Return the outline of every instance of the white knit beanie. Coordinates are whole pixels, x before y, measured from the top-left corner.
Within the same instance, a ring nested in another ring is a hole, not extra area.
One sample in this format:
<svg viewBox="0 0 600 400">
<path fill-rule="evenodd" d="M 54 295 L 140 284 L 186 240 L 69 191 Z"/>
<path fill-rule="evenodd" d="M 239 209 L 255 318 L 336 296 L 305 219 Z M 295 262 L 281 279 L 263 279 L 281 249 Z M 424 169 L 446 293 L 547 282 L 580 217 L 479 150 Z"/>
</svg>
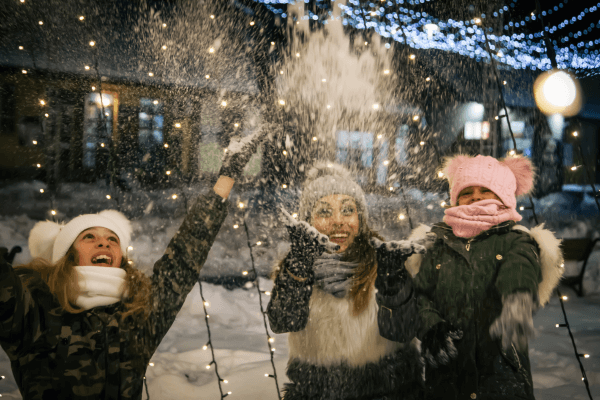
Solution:
<svg viewBox="0 0 600 400">
<path fill-rule="evenodd" d="M 354 181 L 350 172 L 341 165 L 330 162 L 318 162 L 307 172 L 307 178 L 304 184 L 300 201 L 299 214 L 299 220 L 310 222 L 311 213 L 317 201 L 322 198 L 329 195 L 340 194 L 351 196 L 355 199 L 359 211 L 362 215 L 365 225 L 368 221 L 368 214 L 364 192 L 358 184 Z"/>
<path fill-rule="evenodd" d="M 30 232 L 29 239 L 29 247 L 32 258 L 40 257 L 54 264 L 65 255 L 80 233 L 89 228 L 96 227 L 102 227 L 111 230 L 119 237 L 122 254 L 125 255 L 130 241 L 132 229 L 130 221 L 120 212 L 113 210 L 105 210 L 97 214 L 86 214 L 76 217 L 66 224 L 61 224 L 50 221 L 44 221 L 36 223 Z"/>
</svg>

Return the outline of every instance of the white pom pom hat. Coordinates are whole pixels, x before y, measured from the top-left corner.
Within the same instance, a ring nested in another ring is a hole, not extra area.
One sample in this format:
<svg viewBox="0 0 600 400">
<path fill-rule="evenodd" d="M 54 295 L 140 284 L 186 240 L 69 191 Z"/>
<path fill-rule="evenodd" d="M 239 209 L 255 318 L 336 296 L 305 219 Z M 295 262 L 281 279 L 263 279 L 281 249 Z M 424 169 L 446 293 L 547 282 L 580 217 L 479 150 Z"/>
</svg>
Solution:
<svg viewBox="0 0 600 400">
<path fill-rule="evenodd" d="M 95 227 L 102 227 L 113 231 L 118 237 L 120 241 L 120 246 L 124 256 L 130 241 L 132 229 L 130 221 L 120 212 L 113 210 L 105 210 L 97 214 L 85 214 L 72 219 L 69 223 L 61 224 L 50 221 L 45 221 L 39 222 L 31 229 L 29 237 L 29 249 L 33 258 L 41 257 L 54 264 L 65 255 L 80 233 L 87 229 Z"/>
</svg>

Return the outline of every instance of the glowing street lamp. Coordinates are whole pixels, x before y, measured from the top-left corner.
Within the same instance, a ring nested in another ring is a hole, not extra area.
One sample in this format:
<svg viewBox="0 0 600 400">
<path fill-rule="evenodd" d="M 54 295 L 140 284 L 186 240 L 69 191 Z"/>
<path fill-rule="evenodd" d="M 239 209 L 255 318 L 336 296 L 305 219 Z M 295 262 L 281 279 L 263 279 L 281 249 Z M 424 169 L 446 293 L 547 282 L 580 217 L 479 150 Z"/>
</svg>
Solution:
<svg viewBox="0 0 600 400">
<path fill-rule="evenodd" d="M 542 112 L 547 115 L 560 114 L 567 117 L 576 115 L 580 111 L 582 104 L 581 87 L 573 74 L 564 70 L 552 70 L 543 73 L 538 77 L 534 83 L 534 97 L 537 105 Z"/>
</svg>

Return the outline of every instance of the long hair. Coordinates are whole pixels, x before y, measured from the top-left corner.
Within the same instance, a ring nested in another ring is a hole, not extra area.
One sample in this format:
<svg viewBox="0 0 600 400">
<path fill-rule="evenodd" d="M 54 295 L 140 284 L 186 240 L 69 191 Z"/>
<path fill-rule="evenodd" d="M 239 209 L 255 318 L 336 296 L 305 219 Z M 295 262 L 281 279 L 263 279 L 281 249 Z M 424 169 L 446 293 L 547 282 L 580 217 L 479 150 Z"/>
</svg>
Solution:
<svg viewBox="0 0 600 400">
<path fill-rule="evenodd" d="M 63 257 L 53 264 L 42 258 L 36 258 L 26 264 L 14 267 L 18 274 L 22 276 L 25 289 L 32 291 L 38 289 L 44 290 L 44 284 L 65 311 L 74 314 L 86 311 L 74 304 L 81 292 L 78 282 L 76 271 L 74 267 L 78 265 L 79 256 L 73 245 Z M 151 281 L 146 275 L 131 265 L 127 259 L 123 257 L 120 267 L 126 271 L 126 286 L 129 296 L 122 301 L 125 309 L 122 315 L 122 319 L 129 317 L 145 319 L 150 315 L 149 303 L 151 287 Z"/>
<path fill-rule="evenodd" d="M 359 264 L 353 277 L 353 284 L 350 292 L 350 296 L 353 301 L 353 316 L 359 315 L 367 308 L 377 274 L 376 250 L 370 245 L 369 240 L 374 237 L 383 241 L 385 239 L 370 228 L 363 219 L 361 214 L 359 214 L 359 222 L 361 227 L 353 242 L 348 248 L 342 257 L 343 261 L 347 261 L 358 262 Z"/>
</svg>

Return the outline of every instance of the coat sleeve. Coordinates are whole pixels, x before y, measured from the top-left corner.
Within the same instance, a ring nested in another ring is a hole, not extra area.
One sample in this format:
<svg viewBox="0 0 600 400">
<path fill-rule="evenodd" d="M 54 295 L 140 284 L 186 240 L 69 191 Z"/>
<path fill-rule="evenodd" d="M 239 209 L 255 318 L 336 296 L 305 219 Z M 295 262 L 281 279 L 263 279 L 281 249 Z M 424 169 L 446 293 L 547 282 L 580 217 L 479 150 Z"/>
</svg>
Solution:
<svg viewBox="0 0 600 400">
<path fill-rule="evenodd" d="M 415 278 L 415 294 L 417 299 L 420 322 L 419 330 L 417 336 L 421 340 L 427 331 L 436 324 L 445 321 L 439 311 L 435 308 L 433 300 L 433 294 L 436 288 L 438 279 L 436 271 L 434 267 L 435 255 L 437 252 L 435 246 L 425 255 L 418 273 Z"/>
<path fill-rule="evenodd" d="M 537 244 L 533 238 L 525 232 L 519 231 L 513 231 L 508 235 L 512 236 L 508 241 L 508 250 L 502 256 L 503 262 L 498 271 L 498 275 L 496 281 L 496 287 L 501 296 L 504 297 L 517 292 L 524 292 L 531 293 L 537 302 L 538 285 L 542 278 L 539 251 Z"/>
<path fill-rule="evenodd" d="M 20 353 L 28 344 L 33 342 L 35 338 L 42 334 L 41 322 L 45 319 L 42 316 L 43 312 L 29 290 L 25 288 L 21 278 L 9 263 L 0 257 L 0 343 L 4 349 L 11 358 L 16 354 Z"/>
<path fill-rule="evenodd" d="M 170 242 L 164 254 L 154 265 L 151 287 L 151 312 L 148 322 L 156 346 L 158 345 L 174 321 L 188 294 L 194 286 L 217 234 L 226 216 L 229 203 L 211 190 L 209 194 L 199 197 L 188 213 L 179 229 Z"/>
<path fill-rule="evenodd" d="M 417 297 L 415 296 L 413 278 L 409 276 L 408 279 L 400 283 L 401 287 L 394 295 L 386 295 L 386 291 L 376 286 L 378 291 L 376 297 L 378 308 L 378 323 L 380 335 L 390 340 L 401 342 L 407 342 L 417 335 L 421 321 L 419 314 Z"/>
<path fill-rule="evenodd" d="M 287 266 L 289 261 L 287 257 L 282 264 L 282 269 L 275 279 L 274 286 L 271 298 L 267 307 L 267 313 L 271 330 L 276 333 L 298 332 L 304 329 L 308 321 L 309 313 L 309 303 L 312 292 L 312 287 L 315 275 L 311 274 L 303 281 L 295 279 L 287 272 Z"/>
</svg>

